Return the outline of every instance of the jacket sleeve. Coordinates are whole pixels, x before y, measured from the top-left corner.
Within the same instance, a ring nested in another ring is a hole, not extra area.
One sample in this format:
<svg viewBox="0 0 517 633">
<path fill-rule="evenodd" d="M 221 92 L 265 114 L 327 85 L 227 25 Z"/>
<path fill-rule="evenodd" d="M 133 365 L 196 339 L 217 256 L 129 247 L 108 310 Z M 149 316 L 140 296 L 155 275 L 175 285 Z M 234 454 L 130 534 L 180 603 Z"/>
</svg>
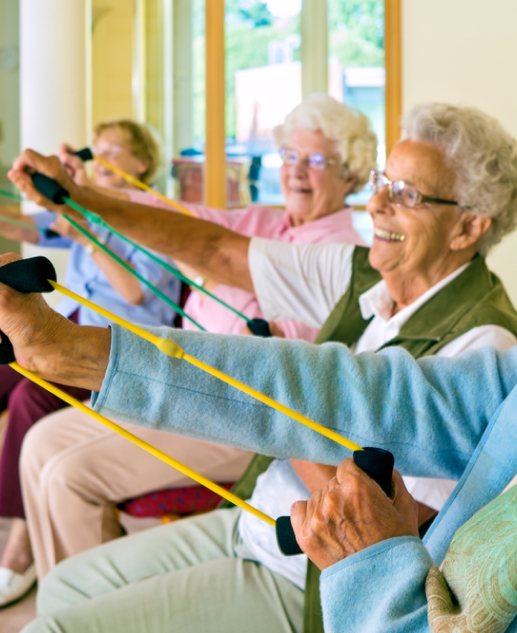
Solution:
<svg viewBox="0 0 517 633">
<path fill-rule="evenodd" d="M 325 633 L 429 633 L 425 587 L 426 576 L 433 564 L 429 555 L 419 539 L 415 537 L 400 537 L 387 540 L 366 549 L 324 570 L 320 579 L 320 587 Z"/>
<path fill-rule="evenodd" d="M 345 346 L 333 343 L 316 346 L 304 342 L 229 336 L 150 327 L 159 336 L 172 339 L 189 354 L 350 439 L 361 446 L 380 446 L 394 452 L 397 468 L 406 475 L 459 479 L 490 419 L 517 382 L 517 349 L 501 352 L 488 348 L 461 355 L 454 359 L 426 358 L 416 362 L 404 350 L 393 348 L 376 354 L 366 353 L 353 356 Z M 113 324 L 110 362 L 100 394 L 94 394 L 95 407 L 103 413 L 154 429 L 165 430 L 247 449 L 278 457 L 293 457 L 336 465 L 351 453 L 345 448 L 182 360 L 166 357 L 153 345 Z"/>
</svg>

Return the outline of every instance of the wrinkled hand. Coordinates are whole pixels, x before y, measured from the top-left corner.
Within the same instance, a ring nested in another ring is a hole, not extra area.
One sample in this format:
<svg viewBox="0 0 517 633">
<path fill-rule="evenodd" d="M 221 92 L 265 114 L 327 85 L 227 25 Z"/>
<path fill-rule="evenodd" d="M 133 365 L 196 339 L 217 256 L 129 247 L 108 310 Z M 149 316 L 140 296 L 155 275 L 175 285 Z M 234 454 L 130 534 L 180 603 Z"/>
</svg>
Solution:
<svg viewBox="0 0 517 633">
<path fill-rule="evenodd" d="M 0 330 L 8 336 L 14 348 L 17 362 L 25 368 L 46 375 L 52 372 L 52 367 L 56 343 L 61 341 L 73 325 L 66 319 L 52 310 L 40 294 L 25 294 L 17 292 L 5 285 L 0 283 Z M 0 267 L 22 258 L 16 254 L 11 253 L 0 256 Z"/>
<path fill-rule="evenodd" d="M 111 336 L 109 328 L 77 326 L 51 309 L 40 294 L 25 294 L 17 292 L 7 286 L 0 283 L 0 328 L 9 338 L 13 346 L 17 362 L 23 367 L 52 382 L 67 384 L 93 390 L 100 390 L 108 364 L 111 344 Z M 0 267 L 20 259 L 16 254 L 0 255 Z"/>
<path fill-rule="evenodd" d="M 31 200 L 40 206 L 61 213 L 71 213 L 70 208 L 65 205 L 56 205 L 50 200 L 41 194 L 34 186 L 30 176 L 36 172 L 39 172 L 55 180 L 60 184 L 70 193 L 70 197 L 74 198 L 74 193 L 78 191 L 78 187 L 68 173 L 66 168 L 61 162 L 57 156 L 46 157 L 32 150 L 27 149 L 17 158 L 8 174 L 9 179 Z M 75 214 L 77 218 L 77 212 Z"/>
<path fill-rule="evenodd" d="M 418 536 L 418 514 L 416 502 L 407 491 L 399 473 L 394 470 L 392 482 L 392 499 L 388 498 L 379 486 L 349 458 L 343 461 L 338 467 L 336 477 L 331 480 L 325 489 L 313 494 L 309 500 L 296 502 L 291 509 L 291 519 L 297 540 L 301 548 L 314 563 L 322 570 L 353 554 L 384 540 L 401 536 Z"/>
<path fill-rule="evenodd" d="M 93 184 L 87 173 L 85 164 L 78 156 L 74 155 L 76 149 L 65 143 L 61 143 L 58 149 L 58 156 L 63 165 L 67 168 L 68 172 L 73 178 L 75 183 L 81 186 L 90 186 Z"/>
</svg>

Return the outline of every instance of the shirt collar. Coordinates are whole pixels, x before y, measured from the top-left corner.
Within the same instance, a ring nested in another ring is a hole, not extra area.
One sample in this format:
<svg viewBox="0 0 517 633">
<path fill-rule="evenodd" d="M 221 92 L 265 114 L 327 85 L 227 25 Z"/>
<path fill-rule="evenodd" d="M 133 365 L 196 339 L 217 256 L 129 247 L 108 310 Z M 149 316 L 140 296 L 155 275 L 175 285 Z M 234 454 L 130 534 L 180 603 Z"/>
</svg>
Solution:
<svg viewBox="0 0 517 633">
<path fill-rule="evenodd" d="M 472 263 L 468 262 L 443 279 L 433 286 L 410 305 L 403 309 L 392 317 L 391 315 L 394 302 L 390 294 L 385 281 L 383 279 L 365 292 L 359 297 L 359 306 L 363 320 L 368 320 L 374 316 L 380 318 L 384 321 L 393 323 L 398 325 L 399 330 L 415 312 L 433 296 L 454 279 L 458 276 Z"/>
</svg>

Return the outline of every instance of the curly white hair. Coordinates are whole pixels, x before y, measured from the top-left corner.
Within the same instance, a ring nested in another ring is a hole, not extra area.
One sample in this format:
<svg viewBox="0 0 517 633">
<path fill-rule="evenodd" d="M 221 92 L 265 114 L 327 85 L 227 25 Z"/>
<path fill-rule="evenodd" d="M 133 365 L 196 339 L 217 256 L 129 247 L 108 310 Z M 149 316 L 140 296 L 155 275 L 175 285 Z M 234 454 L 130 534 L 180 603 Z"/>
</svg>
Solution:
<svg viewBox="0 0 517 633">
<path fill-rule="evenodd" d="M 499 122 L 476 108 L 429 102 L 417 105 L 402 119 L 403 137 L 431 143 L 439 147 L 444 154 L 447 164 L 456 171 L 456 194 L 459 204 L 493 220 L 491 226 L 479 241 L 478 252 L 484 254 L 517 226 L 517 143 L 503 128 Z"/>
<path fill-rule="evenodd" d="M 377 149 L 377 138 L 371 127 L 369 119 L 363 114 L 348 107 L 325 93 L 313 93 L 306 98 L 288 114 L 283 124 L 276 127 L 274 131 L 277 147 L 285 147 L 288 143 L 291 135 L 295 129 L 299 128 L 315 131 L 320 131 L 329 139 L 335 142 L 337 152 L 341 161 L 346 175 L 356 176 L 358 180 L 352 191 L 360 191 L 368 180 L 370 171 L 376 167 Z"/>
</svg>

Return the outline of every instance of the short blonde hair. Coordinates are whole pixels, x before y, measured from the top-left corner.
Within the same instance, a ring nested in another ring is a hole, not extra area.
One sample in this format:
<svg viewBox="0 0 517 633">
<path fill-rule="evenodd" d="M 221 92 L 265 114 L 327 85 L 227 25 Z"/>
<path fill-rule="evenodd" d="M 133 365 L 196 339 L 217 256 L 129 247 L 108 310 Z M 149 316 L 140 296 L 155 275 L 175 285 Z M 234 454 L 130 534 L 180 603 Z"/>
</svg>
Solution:
<svg viewBox="0 0 517 633">
<path fill-rule="evenodd" d="M 346 174 L 357 177 L 357 182 L 353 188 L 353 192 L 361 190 L 368 180 L 370 171 L 376 168 L 377 158 L 377 138 L 371 127 L 369 119 L 363 114 L 348 107 L 325 93 L 313 93 L 305 99 L 287 115 L 285 122 L 274 129 L 275 139 L 278 147 L 285 147 L 295 129 L 300 128 L 312 131 L 321 131 L 327 139 L 335 142 L 337 151 Z"/>
<path fill-rule="evenodd" d="M 455 170 L 457 178 L 456 189 L 457 200 L 461 206 L 470 208 L 478 214 L 492 219 L 492 224 L 479 242 L 478 251 L 484 255 L 507 234 L 517 227 L 517 143 L 498 121 L 476 108 L 430 102 L 415 106 L 403 119 L 403 138 L 419 140 L 433 144 L 442 150 L 447 164 Z"/>
<path fill-rule="evenodd" d="M 93 142 L 95 143 L 101 134 L 108 129 L 117 128 L 121 130 L 127 134 L 131 148 L 132 155 L 141 160 L 147 162 L 148 166 L 146 172 L 141 175 L 140 179 L 147 184 L 151 184 L 161 165 L 161 151 L 159 143 L 149 128 L 130 119 L 119 119 L 111 121 L 100 123 L 96 125 L 93 131 Z"/>
</svg>

